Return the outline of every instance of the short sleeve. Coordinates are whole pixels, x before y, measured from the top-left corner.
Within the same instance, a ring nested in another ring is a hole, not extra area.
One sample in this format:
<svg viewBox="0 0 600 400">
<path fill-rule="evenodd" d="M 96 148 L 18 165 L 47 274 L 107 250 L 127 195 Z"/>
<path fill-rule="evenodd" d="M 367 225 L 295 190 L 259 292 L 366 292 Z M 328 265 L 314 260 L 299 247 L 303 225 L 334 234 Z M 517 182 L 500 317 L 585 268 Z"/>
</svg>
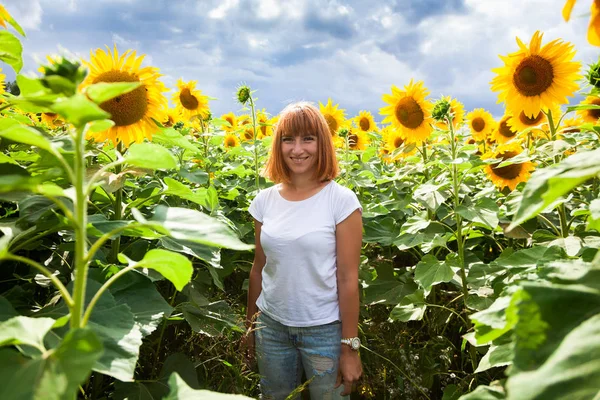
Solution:
<svg viewBox="0 0 600 400">
<path fill-rule="evenodd" d="M 257 194 L 257 195 L 251 202 L 249 207 L 248 210 L 252 217 L 261 223 L 263 223 L 263 211 L 264 207 L 263 206 L 264 196 L 262 191 Z"/>
<path fill-rule="evenodd" d="M 334 207 L 334 217 L 336 225 L 342 222 L 356 210 L 358 209 L 362 212 L 362 207 L 355 193 L 349 189 L 344 187 L 340 187 L 339 195 L 337 197 Z"/>
</svg>

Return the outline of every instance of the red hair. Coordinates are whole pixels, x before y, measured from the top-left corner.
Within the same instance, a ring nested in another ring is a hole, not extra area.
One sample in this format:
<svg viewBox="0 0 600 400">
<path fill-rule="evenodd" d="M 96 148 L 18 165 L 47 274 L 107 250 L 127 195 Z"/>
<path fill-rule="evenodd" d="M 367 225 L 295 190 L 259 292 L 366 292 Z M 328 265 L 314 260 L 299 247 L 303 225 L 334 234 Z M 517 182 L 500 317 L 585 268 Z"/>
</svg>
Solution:
<svg viewBox="0 0 600 400">
<path fill-rule="evenodd" d="M 338 163 L 331 135 L 325 118 L 315 106 L 303 101 L 290 104 L 281 111 L 279 119 L 275 126 L 271 151 L 264 169 L 264 175 L 276 183 L 291 182 L 290 170 L 284 162 L 281 147 L 282 138 L 288 136 L 301 136 L 314 135 L 317 139 L 317 160 L 314 178 L 321 182 L 334 179 L 339 173 Z"/>
</svg>

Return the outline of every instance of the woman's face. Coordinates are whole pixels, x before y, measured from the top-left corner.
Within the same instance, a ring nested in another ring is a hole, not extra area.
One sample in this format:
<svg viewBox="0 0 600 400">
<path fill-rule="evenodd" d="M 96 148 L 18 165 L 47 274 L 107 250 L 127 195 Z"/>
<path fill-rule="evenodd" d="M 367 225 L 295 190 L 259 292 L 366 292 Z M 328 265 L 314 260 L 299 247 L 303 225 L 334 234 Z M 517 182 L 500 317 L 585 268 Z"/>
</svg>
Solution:
<svg viewBox="0 0 600 400">
<path fill-rule="evenodd" d="M 316 135 L 299 136 L 301 135 L 293 137 L 289 136 L 283 136 L 281 140 L 281 149 L 285 164 L 288 167 L 292 174 L 299 175 L 312 175 L 316 167 L 318 152 L 317 139 Z"/>
</svg>

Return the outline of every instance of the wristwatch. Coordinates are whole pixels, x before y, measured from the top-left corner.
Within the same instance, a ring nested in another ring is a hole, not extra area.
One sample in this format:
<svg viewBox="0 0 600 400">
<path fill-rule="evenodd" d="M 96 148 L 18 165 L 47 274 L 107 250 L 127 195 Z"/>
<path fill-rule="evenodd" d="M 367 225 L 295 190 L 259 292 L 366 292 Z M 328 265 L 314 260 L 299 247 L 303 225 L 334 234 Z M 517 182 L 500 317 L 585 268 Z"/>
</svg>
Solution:
<svg viewBox="0 0 600 400">
<path fill-rule="evenodd" d="M 350 346 L 352 350 L 358 351 L 361 343 L 359 338 L 358 337 L 355 337 L 351 338 L 342 338 L 340 343 Z"/>
</svg>

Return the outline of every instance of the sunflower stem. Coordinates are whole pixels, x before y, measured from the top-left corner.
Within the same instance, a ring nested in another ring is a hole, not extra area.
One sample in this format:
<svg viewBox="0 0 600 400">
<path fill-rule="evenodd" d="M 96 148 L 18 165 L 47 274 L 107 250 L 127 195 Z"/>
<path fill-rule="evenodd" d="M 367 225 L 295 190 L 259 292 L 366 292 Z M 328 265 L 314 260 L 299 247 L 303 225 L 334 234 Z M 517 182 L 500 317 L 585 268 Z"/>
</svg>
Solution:
<svg viewBox="0 0 600 400">
<path fill-rule="evenodd" d="M 254 154 L 255 176 L 255 185 L 257 190 L 261 189 L 259 188 L 259 177 L 258 156 L 258 152 L 256 128 L 256 121 L 255 106 L 253 97 L 250 93 L 249 99 L 251 110 L 252 121 L 253 129 L 253 146 Z"/>
<path fill-rule="evenodd" d="M 75 210 L 74 221 L 75 247 L 74 277 L 73 306 L 71 310 L 71 315 L 70 324 L 71 328 L 78 328 L 83 327 L 82 323 L 82 319 L 85 296 L 87 281 L 88 265 L 87 258 L 87 209 L 88 197 L 85 188 L 85 147 L 84 143 L 85 131 L 85 125 L 76 129 L 75 136 L 74 174 L 76 179 L 73 183 L 75 191 L 75 199 L 74 206 Z"/>
<path fill-rule="evenodd" d="M 344 138 L 345 140 L 345 181 L 349 183 L 349 138 L 347 133 Z"/>
<path fill-rule="evenodd" d="M 567 217 L 566 208 L 564 203 L 561 203 L 558 207 L 558 212 L 560 224 L 560 228 L 561 236 L 564 238 L 568 237 L 569 233 L 569 225 Z M 553 141 L 557 139 L 557 127 L 554 123 L 551 111 L 549 109 L 546 113 L 548 121 L 551 139 Z M 554 156 L 554 161 L 557 165 L 561 159 L 558 154 Z"/>
<path fill-rule="evenodd" d="M 208 186 L 206 187 L 210 187 L 211 184 L 210 169 L 207 161 L 209 156 L 209 144 L 208 135 L 205 136 L 205 126 L 203 121 L 201 117 L 199 115 L 201 130 L 201 135 L 204 146 L 204 162 L 205 172 L 207 173 L 208 181 L 207 179 Z"/>
<path fill-rule="evenodd" d="M 123 188 L 119 187 L 115 193 L 114 212 L 112 220 L 121 220 L 122 218 L 123 207 L 122 202 L 123 192 Z M 116 263 L 118 259 L 118 255 L 120 251 L 120 236 L 113 240 L 111 251 L 111 255 L 110 259 L 112 263 Z M 115 172 L 118 176 L 122 171 L 122 164 L 115 165 Z M 117 146 L 117 150 L 119 154 L 123 154 L 123 147 L 122 142 L 119 142 Z"/>
</svg>

